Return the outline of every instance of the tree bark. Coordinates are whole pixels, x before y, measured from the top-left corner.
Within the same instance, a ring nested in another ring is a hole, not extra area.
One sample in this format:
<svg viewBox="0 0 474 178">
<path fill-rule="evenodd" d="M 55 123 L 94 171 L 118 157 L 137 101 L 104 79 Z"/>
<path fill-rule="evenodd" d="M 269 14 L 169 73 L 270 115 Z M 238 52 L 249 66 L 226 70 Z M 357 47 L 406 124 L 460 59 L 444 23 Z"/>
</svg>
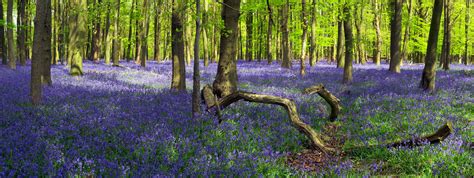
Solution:
<svg viewBox="0 0 474 178">
<path fill-rule="evenodd" d="M 270 64 L 273 62 L 273 58 L 271 50 L 272 46 L 272 27 L 274 24 L 272 17 L 272 11 L 269 0 L 266 0 L 268 12 L 268 19 L 267 34 L 266 53 L 266 57 L 269 65 Z"/>
<path fill-rule="evenodd" d="M 464 52 L 463 63 L 466 65 L 470 64 L 469 63 L 469 49 L 468 51 L 469 43 L 469 34 L 470 16 L 470 1 L 468 0 L 466 0 L 466 4 L 465 21 L 465 27 L 464 25 L 465 31 L 465 41 Z M 1 39 L 1 35 L 0 33 L 0 37 Z"/>
<path fill-rule="evenodd" d="M 86 27 L 87 23 L 86 22 L 86 16 L 79 13 L 87 10 L 87 3 L 83 0 L 69 0 L 70 6 L 68 6 L 76 9 L 69 13 L 71 13 L 69 17 L 69 56 L 71 63 L 70 75 L 75 76 L 83 76 L 83 69 L 82 71 L 83 65 L 82 63 L 83 59 L 83 50 L 87 42 L 85 38 L 87 34 Z"/>
<path fill-rule="evenodd" d="M 435 79 L 436 71 L 435 67 L 436 59 L 438 35 L 439 32 L 441 15 L 443 10 L 443 0 L 435 0 L 430 28 L 427 50 L 426 54 L 425 63 L 420 84 L 420 88 L 425 89 L 423 90 L 433 92 L 435 88 Z"/>
<path fill-rule="evenodd" d="M 112 44 L 112 58 L 113 66 L 119 66 L 120 52 L 120 48 L 119 33 L 119 28 L 120 10 L 120 0 L 117 0 L 116 3 L 116 14 L 114 20 L 114 34 Z"/>
<path fill-rule="evenodd" d="M 390 41 L 390 60 L 389 71 L 397 73 L 400 73 L 401 59 L 400 43 L 401 39 L 402 19 L 402 11 L 403 5 L 402 7 L 403 0 L 391 0 L 392 5 L 393 9 L 393 12 L 391 20 Z"/>
<path fill-rule="evenodd" d="M 158 0 L 158 2 L 155 2 L 155 12 L 154 25 L 155 29 L 154 34 L 154 60 L 157 61 L 161 61 L 160 56 L 160 41 L 161 29 L 160 31 L 161 25 L 160 20 L 162 4 L 162 0 Z"/>
<path fill-rule="evenodd" d="M 208 26 L 209 28 L 208 20 L 209 16 L 208 7 L 208 2 L 207 0 L 203 0 L 204 8 L 202 14 L 202 24 L 203 24 L 201 28 L 202 32 L 203 48 L 203 57 L 204 65 L 206 68 L 209 64 L 210 60 L 210 56 L 208 42 Z"/>
<path fill-rule="evenodd" d="M 451 23 L 450 10 L 452 6 L 450 0 L 444 0 L 444 26 L 443 41 L 441 54 L 440 63 L 442 66 L 444 70 L 449 70 L 450 55 L 451 41 Z"/>
<path fill-rule="evenodd" d="M 33 55 L 31 71 L 31 80 L 30 87 L 31 100 L 34 105 L 40 105 L 42 98 L 42 91 L 41 82 L 44 68 L 43 67 L 43 63 L 50 63 L 51 55 L 51 0 L 45 0 L 43 1 L 38 1 L 36 5 L 36 12 L 35 25 L 33 45 Z"/>
<path fill-rule="evenodd" d="M 139 54 L 136 54 L 141 56 L 136 60 L 140 62 L 141 67 L 146 67 L 146 62 L 148 59 L 147 60 L 148 46 L 147 44 L 148 40 L 148 19 L 149 21 L 148 9 L 149 3 L 148 5 L 148 0 L 144 0 L 143 3 L 143 13 L 144 17 L 140 25 L 141 25 L 141 29 L 139 32 L 140 44 L 139 42 L 140 52 Z"/>
<path fill-rule="evenodd" d="M 200 29 L 200 0 L 196 0 L 196 29 L 195 34 L 196 32 L 195 38 L 194 49 L 194 53 L 193 80 L 193 88 L 192 101 L 192 105 L 193 117 L 201 112 L 200 109 L 200 102 L 201 104 L 200 97 L 200 77 L 199 56 L 199 49 Z"/>
<path fill-rule="evenodd" d="M 172 59 L 172 79 L 171 90 L 184 91 L 186 90 L 185 79 L 185 62 L 184 50 L 183 27 L 183 22 L 182 24 L 183 18 L 182 8 L 183 0 L 173 0 L 172 19 Z"/>
<path fill-rule="evenodd" d="M 26 42 L 25 44 L 26 38 L 26 32 L 25 30 L 27 25 L 26 22 L 26 14 L 25 10 L 26 6 L 26 0 L 18 0 L 18 5 L 17 3 L 18 8 L 17 27 L 17 36 L 18 52 L 20 64 L 22 66 L 26 65 L 26 50 L 25 52 L 26 46 Z"/>
<path fill-rule="evenodd" d="M 375 13 L 374 24 L 376 33 L 375 50 L 374 48 L 373 62 L 378 66 L 380 65 L 381 61 L 381 53 L 382 41 L 380 25 L 381 18 L 378 0 L 374 0 L 374 15 Z"/>
<path fill-rule="evenodd" d="M 7 47 L 5 43 L 5 24 L 4 26 L 2 22 L 2 24 L 0 24 L 0 50 L 2 59 L 2 63 L 3 65 L 7 65 Z M 5 20 L 4 17 L 3 5 L 3 1 L 0 1 L 0 20 L 4 21 Z"/>
<path fill-rule="evenodd" d="M 408 9 L 408 22 L 405 28 L 403 43 L 403 47 L 401 60 L 409 60 L 407 59 L 408 55 L 408 44 L 410 36 L 410 30 L 411 22 L 412 18 L 413 8 L 412 0 L 408 0 L 408 5 L 407 3 Z"/>
<path fill-rule="evenodd" d="M 240 0 L 224 0 L 223 10 L 221 16 L 224 22 L 224 28 L 221 30 L 219 59 L 217 72 L 216 77 L 213 83 L 213 87 L 216 93 L 219 97 L 223 97 L 228 95 L 236 91 L 237 87 L 237 71 L 235 59 L 236 58 L 237 46 L 235 41 L 237 41 L 238 29 L 238 21 L 240 14 Z"/>
<path fill-rule="evenodd" d="M 14 43 L 13 36 L 13 29 L 7 26 L 7 35 L 8 47 L 8 51 L 9 67 L 12 69 L 16 69 L 16 59 Z M 7 24 L 13 24 L 13 0 L 8 0 L 7 5 Z"/>
<path fill-rule="evenodd" d="M 322 97 L 331 107 L 331 112 L 329 116 L 329 120 L 332 122 L 336 120 L 339 114 L 340 110 L 342 110 L 342 107 L 340 103 L 340 100 L 326 89 L 323 84 L 319 84 L 304 89 L 303 92 L 305 94 L 311 94 L 318 93 L 318 95 Z"/>
<path fill-rule="evenodd" d="M 307 34 L 307 22 L 305 8 L 306 4 L 306 0 L 302 0 L 302 6 L 301 17 L 303 22 L 302 25 L 303 34 L 302 37 L 302 45 L 300 61 L 300 74 L 301 76 L 305 76 L 306 72 L 305 70 L 306 66 L 305 67 L 306 52 Z"/>
<path fill-rule="evenodd" d="M 453 132 L 453 128 L 451 120 L 447 122 L 435 132 L 435 133 L 417 138 L 409 139 L 400 141 L 393 143 L 388 144 L 387 147 L 392 147 L 407 146 L 411 147 L 415 146 L 419 146 L 423 145 L 427 143 L 434 144 L 439 143 L 449 136 Z"/>
<path fill-rule="evenodd" d="M 103 32 L 103 43 L 102 41 L 104 48 L 104 60 L 106 65 L 110 65 L 111 57 L 111 45 L 114 45 L 112 44 L 111 43 L 110 26 L 110 19 L 111 11 L 113 7 L 110 6 L 110 4 L 107 4 L 107 8 L 106 21 L 105 28 Z"/>
<path fill-rule="evenodd" d="M 282 53 L 282 61 L 281 66 L 284 68 L 291 68 L 290 50 L 291 50 L 290 46 L 289 35 L 288 25 L 289 7 L 289 0 L 287 0 L 286 4 L 283 6 L 281 15 L 282 15 L 281 25 L 282 37 L 281 41 Z"/>
<path fill-rule="evenodd" d="M 253 13 L 251 10 L 247 12 L 246 23 L 246 34 L 247 32 L 246 41 L 246 59 L 249 61 L 253 61 Z M 247 3 L 249 3 L 248 1 Z"/>
<path fill-rule="evenodd" d="M 309 58 L 310 62 L 310 66 L 314 66 L 315 65 L 317 60 L 316 51 L 316 14 L 317 16 L 316 9 L 316 0 L 312 0 L 311 17 L 311 28 L 310 45 Z"/>
<path fill-rule="evenodd" d="M 100 49 L 101 43 L 100 45 L 101 33 L 101 23 L 100 12 L 97 12 L 97 16 L 94 19 L 95 23 L 92 32 L 93 32 L 92 37 L 91 52 L 90 57 L 93 61 L 97 63 L 99 62 L 100 54 Z M 99 6 L 101 4 L 101 0 L 94 0 L 94 4 L 95 6 Z"/>
<path fill-rule="evenodd" d="M 125 51 L 125 56 L 124 56 L 127 60 L 128 63 L 130 61 L 132 57 L 131 50 L 132 45 L 131 40 L 132 42 L 133 26 L 133 19 L 135 18 L 134 13 L 136 6 L 136 4 L 138 0 L 132 0 L 132 4 L 129 16 L 129 23 L 128 38 L 128 42 L 127 47 Z"/>
<path fill-rule="evenodd" d="M 339 68 L 343 67 L 345 62 L 344 61 L 344 28 L 343 24 L 342 19 L 338 19 L 340 20 L 337 22 L 338 27 L 337 44 L 337 56 L 336 54 L 337 67 Z"/>
<path fill-rule="evenodd" d="M 346 4 L 344 8 L 344 17 L 345 15 L 344 24 L 345 45 L 345 60 L 343 78 L 343 84 L 347 84 L 352 82 L 352 66 L 353 46 L 353 40 L 351 20 L 350 7 Z"/>
</svg>

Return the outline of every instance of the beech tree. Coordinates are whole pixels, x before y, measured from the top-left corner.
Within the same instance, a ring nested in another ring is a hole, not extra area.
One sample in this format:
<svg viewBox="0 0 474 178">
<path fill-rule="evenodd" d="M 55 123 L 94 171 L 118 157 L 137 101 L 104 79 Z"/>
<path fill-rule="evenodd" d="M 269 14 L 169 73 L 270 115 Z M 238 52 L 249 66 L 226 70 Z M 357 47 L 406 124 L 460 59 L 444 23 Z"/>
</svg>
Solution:
<svg viewBox="0 0 474 178">
<path fill-rule="evenodd" d="M 33 104 L 37 105 L 41 103 L 42 93 L 42 77 L 44 77 L 44 63 L 51 63 L 51 0 L 45 0 L 39 1 L 36 5 L 36 11 L 34 35 L 33 45 L 31 74 L 30 91 L 31 96 L 31 100 Z"/>
<path fill-rule="evenodd" d="M 85 9 L 87 9 L 87 3 L 83 0 L 69 0 L 69 7 L 72 7 L 70 14 L 68 21 L 69 21 L 68 48 L 68 57 L 70 61 L 70 74 L 73 76 L 83 76 L 83 49 L 86 45 L 86 38 L 85 38 L 87 34 L 86 29 L 86 25 L 87 25 L 85 16 L 81 13 L 85 12 Z"/>
<path fill-rule="evenodd" d="M 402 5 L 403 1 L 401 0 L 391 0 L 393 11 L 393 12 L 390 24 L 390 62 L 389 71 L 397 73 L 400 73 L 401 59 L 401 49 L 400 49 L 402 22 L 402 10 L 403 6 Z"/>
<path fill-rule="evenodd" d="M 443 10 L 443 0 L 435 0 L 433 9 L 433 13 L 430 28 L 428 43 L 426 54 L 425 63 L 420 84 L 420 88 L 430 92 L 434 91 L 435 87 L 435 82 L 436 70 L 435 66 L 437 49 L 438 34 L 439 32 L 441 15 Z"/>
<path fill-rule="evenodd" d="M 240 14 L 240 0 L 224 0 L 223 10 L 221 16 L 224 23 L 224 27 L 221 31 L 220 42 L 220 49 L 219 54 L 220 58 L 218 64 L 217 73 L 215 79 L 213 83 L 213 87 L 218 97 L 223 97 L 228 95 L 236 91 L 237 87 L 237 69 L 235 60 L 237 53 L 237 44 L 234 42 L 237 41 L 238 29 L 238 22 Z"/>
</svg>

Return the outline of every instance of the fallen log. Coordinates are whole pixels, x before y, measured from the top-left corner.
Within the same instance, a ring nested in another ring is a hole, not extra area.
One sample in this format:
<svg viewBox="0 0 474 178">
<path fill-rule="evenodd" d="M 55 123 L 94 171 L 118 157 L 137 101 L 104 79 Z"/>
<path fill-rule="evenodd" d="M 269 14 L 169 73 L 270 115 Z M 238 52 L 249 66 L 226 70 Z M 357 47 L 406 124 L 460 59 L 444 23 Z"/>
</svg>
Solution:
<svg viewBox="0 0 474 178">
<path fill-rule="evenodd" d="M 417 138 L 409 139 L 404 140 L 392 143 L 386 145 L 386 147 L 392 147 L 405 146 L 409 147 L 420 146 L 428 143 L 433 144 L 439 143 L 449 136 L 453 131 L 452 121 L 449 121 L 446 123 L 438 129 L 435 133 L 425 136 Z"/>
<path fill-rule="evenodd" d="M 341 103 L 340 105 L 340 100 L 326 89 L 323 84 L 319 84 L 304 89 L 303 92 L 305 94 L 311 94 L 318 93 L 318 95 L 322 97 L 331 107 L 331 112 L 329 116 L 329 120 L 332 122 L 336 120 L 340 111 L 342 108 Z"/>
</svg>

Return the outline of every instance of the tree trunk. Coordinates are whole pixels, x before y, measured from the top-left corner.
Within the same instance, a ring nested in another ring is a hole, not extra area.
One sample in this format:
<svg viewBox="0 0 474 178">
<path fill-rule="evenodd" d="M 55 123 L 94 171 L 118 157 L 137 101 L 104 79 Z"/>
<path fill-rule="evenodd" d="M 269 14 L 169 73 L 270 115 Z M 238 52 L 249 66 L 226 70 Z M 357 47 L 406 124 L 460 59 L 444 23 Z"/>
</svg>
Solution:
<svg viewBox="0 0 474 178">
<path fill-rule="evenodd" d="M 0 24 L 0 49 L 2 60 L 2 64 L 5 65 L 7 64 L 7 47 L 5 43 L 5 26 L 2 22 L 2 24 Z M 3 1 L 0 1 L 0 20 L 5 21 L 4 17 L 3 6 Z"/>
<path fill-rule="evenodd" d="M 182 91 L 186 91 L 185 78 L 185 62 L 184 49 L 183 26 L 183 12 L 180 12 L 184 9 L 182 8 L 183 4 L 183 0 L 173 0 L 172 19 L 172 59 L 172 80 L 171 89 L 173 90 Z"/>
<path fill-rule="evenodd" d="M 203 0 L 204 8 L 202 14 L 202 22 L 203 26 L 201 27 L 203 40 L 203 54 L 204 66 L 206 67 L 209 65 L 210 57 L 208 45 L 208 26 L 209 28 L 208 20 L 209 16 L 208 11 L 208 2 L 207 0 Z"/>
<path fill-rule="evenodd" d="M 112 8 L 108 3 L 107 8 L 106 23 L 105 28 L 103 33 L 104 35 L 103 39 L 104 53 L 105 51 L 104 60 L 106 65 L 109 65 L 111 60 L 111 38 L 109 32 L 110 34 L 110 22 L 111 8 Z"/>
<path fill-rule="evenodd" d="M 116 5 L 116 14 L 114 20 L 114 32 L 112 44 L 112 56 L 113 66 L 119 66 L 120 53 L 119 55 L 120 49 L 119 32 L 119 28 L 120 10 L 120 0 L 117 0 Z"/>
<path fill-rule="evenodd" d="M 154 25 L 155 29 L 154 34 L 154 60 L 157 61 L 161 61 L 160 56 L 160 40 L 161 30 L 160 32 L 161 25 L 160 20 L 162 4 L 162 0 L 157 1 L 159 2 L 155 2 L 155 12 Z"/>
<path fill-rule="evenodd" d="M 13 38 L 13 29 L 7 26 L 7 35 L 8 47 L 8 51 L 9 67 L 12 69 L 16 69 L 16 61 L 15 50 Z M 7 5 L 7 24 L 13 24 L 13 0 L 8 0 Z"/>
<path fill-rule="evenodd" d="M 193 116 L 194 118 L 195 114 L 199 114 L 200 112 L 200 102 L 201 104 L 200 97 L 200 77 L 199 56 L 199 49 L 200 29 L 200 17 L 199 19 L 200 13 L 200 0 L 196 0 L 196 29 L 195 34 L 196 32 L 195 38 L 194 49 L 194 53 L 193 80 L 193 85 L 192 104 L 192 108 Z"/>
<path fill-rule="evenodd" d="M 281 46 L 283 51 L 282 54 L 282 61 L 281 66 L 284 68 L 291 68 L 290 50 L 291 50 L 290 46 L 289 37 L 288 23 L 289 9 L 289 0 L 287 0 L 286 4 L 283 6 L 281 16 L 282 14 L 281 27 L 282 35 Z"/>
<path fill-rule="evenodd" d="M 127 62 L 129 62 L 130 61 L 132 57 L 131 50 L 132 45 L 131 40 L 132 42 L 133 26 L 133 19 L 135 18 L 134 13 L 136 6 L 138 0 L 132 0 L 132 4 L 129 17 L 130 18 L 129 21 L 128 39 L 128 42 L 124 57 L 126 58 Z"/>
<path fill-rule="evenodd" d="M 390 60 L 389 71 L 397 73 L 400 73 L 401 58 L 400 45 L 401 38 L 402 18 L 402 11 L 403 5 L 402 7 L 403 0 L 391 0 L 392 5 L 393 9 L 393 13 L 391 18 L 390 45 Z"/>
<path fill-rule="evenodd" d="M 381 18 L 378 0 L 374 0 L 374 15 L 375 13 L 374 24 L 376 33 L 376 37 L 375 46 L 373 57 L 373 62 L 378 66 L 380 65 L 381 61 L 381 55 L 382 41 L 380 25 Z"/>
<path fill-rule="evenodd" d="M 33 45 L 33 55 L 31 71 L 31 89 L 30 91 L 32 102 L 35 105 L 41 104 L 42 92 L 41 80 L 44 68 L 43 67 L 44 63 L 50 63 L 51 57 L 51 0 L 45 0 L 43 1 L 38 1 L 36 5 L 36 10 L 35 25 Z"/>
<path fill-rule="evenodd" d="M 98 11 L 97 14 L 93 21 L 95 21 L 95 25 L 94 23 L 92 38 L 91 51 L 90 57 L 94 62 L 98 63 L 99 61 L 100 55 L 99 57 L 100 52 L 100 48 L 101 44 L 100 45 L 101 33 L 101 19 L 100 14 Z M 101 0 L 93 0 L 95 1 L 94 5 L 96 6 L 100 6 L 101 2 Z"/>
<path fill-rule="evenodd" d="M 451 43 L 451 24 L 450 11 L 452 7 L 450 0 L 444 0 L 444 28 L 443 41 L 441 54 L 440 63 L 442 66 L 444 70 L 449 70 L 450 53 Z"/>
<path fill-rule="evenodd" d="M 218 67 L 216 77 L 213 83 L 213 87 L 216 93 L 219 97 L 223 97 L 228 95 L 236 91 L 237 87 L 237 71 L 235 59 L 236 57 L 237 47 L 235 41 L 237 40 L 238 30 L 238 21 L 240 14 L 240 0 L 224 0 L 223 10 L 221 14 L 221 17 L 224 22 L 224 27 L 221 31 L 220 44 L 220 50 L 219 54 L 220 58 L 218 63 Z"/>
<path fill-rule="evenodd" d="M 344 41 L 344 28 L 343 24 L 342 19 L 339 19 L 338 23 L 337 21 L 338 28 L 337 45 L 337 56 L 336 54 L 337 67 L 339 68 L 343 67 L 345 62 L 344 61 Z"/>
<path fill-rule="evenodd" d="M 404 38 L 403 41 L 403 45 L 402 56 L 401 60 L 409 60 L 407 59 L 408 53 L 408 44 L 410 36 L 410 29 L 412 17 L 413 9 L 412 0 L 408 0 L 408 22 L 405 28 Z"/>
<path fill-rule="evenodd" d="M 23 66 L 26 65 L 26 55 L 25 51 L 26 45 L 25 40 L 26 42 L 26 32 L 25 30 L 27 25 L 26 22 L 26 16 L 25 12 L 26 0 L 18 0 L 18 5 L 17 3 L 18 9 L 17 14 L 18 12 L 17 21 L 17 36 L 18 52 L 20 64 L 21 65 Z"/>
<path fill-rule="evenodd" d="M 69 20 L 69 56 L 71 63 L 70 75 L 75 76 L 83 76 L 83 69 L 82 71 L 83 65 L 82 63 L 83 59 L 83 50 L 87 42 L 85 38 L 87 34 L 86 27 L 87 26 L 86 17 L 84 14 L 80 14 L 81 12 L 86 11 L 87 7 L 86 1 L 82 0 L 69 0 L 70 5 L 69 7 L 76 9 L 70 12 Z"/>
<path fill-rule="evenodd" d="M 272 11 L 269 0 L 266 0 L 268 12 L 268 19 L 267 34 L 266 53 L 266 57 L 269 65 L 270 64 L 273 62 L 272 49 L 271 51 L 272 45 L 272 26 L 274 25 L 272 17 Z"/>
<path fill-rule="evenodd" d="M 350 7 L 347 6 L 349 5 L 345 5 L 344 10 L 344 17 L 345 15 L 344 24 L 345 45 L 345 60 L 343 78 L 343 84 L 347 84 L 352 82 L 352 65 L 353 45 L 353 39 L 351 21 Z"/>
<path fill-rule="evenodd" d="M 136 61 L 140 61 L 141 68 L 142 67 L 146 67 L 147 55 L 148 48 L 147 44 L 148 40 L 148 18 L 149 20 L 148 13 L 148 0 L 144 0 L 143 3 L 143 13 L 144 17 L 141 23 L 141 29 L 139 33 L 140 42 L 139 45 L 141 49 L 140 50 L 140 56 L 138 60 Z"/>
<path fill-rule="evenodd" d="M 306 74 L 305 69 L 306 50 L 307 36 L 307 22 L 305 8 L 306 4 L 306 0 L 302 0 L 302 6 L 301 17 L 303 22 L 302 25 L 303 34 L 302 37 L 302 45 L 300 61 L 300 75 L 303 76 Z"/>
<path fill-rule="evenodd" d="M 443 10 L 443 0 L 435 0 L 433 9 L 433 13 L 431 22 L 427 49 L 425 61 L 425 65 L 423 70 L 422 77 L 420 84 L 420 88 L 421 88 L 427 91 L 433 92 L 435 88 L 435 78 L 436 72 L 435 68 L 437 48 L 438 34 L 439 32 L 441 15 Z"/>
<path fill-rule="evenodd" d="M 364 11 L 364 4 L 357 4 L 356 6 L 355 13 L 354 13 L 356 16 L 355 20 L 356 30 L 357 51 L 357 62 L 361 64 L 365 64 L 366 60 L 365 58 L 364 45 L 362 41 L 362 22 L 364 21 L 363 17 Z"/>
<path fill-rule="evenodd" d="M 246 58 L 248 61 L 252 61 L 253 59 L 253 15 L 254 15 L 252 11 L 248 11 L 247 13 L 246 22 L 246 34 L 247 32 L 246 41 Z"/>
<path fill-rule="evenodd" d="M 466 65 L 470 64 L 469 63 L 469 53 L 468 49 L 469 45 L 469 34 L 470 16 L 470 1 L 468 0 L 466 0 L 466 4 L 465 21 L 465 41 L 464 52 L 463 63 Z M 0 37 L 1 39 L 1 35 L 0 33 Z"/>
<path fill-rule="evenodd" d="M 312 0 L 311 19 L 311 30 L 310 45 L 310 49 L 309 54 L 310 54 L 309 58 L 310 62 L 310 66 L 314 66 L 315 65 L 317 60 L 316 51 L 316 13 L 316 0 Z"/>
</svg>

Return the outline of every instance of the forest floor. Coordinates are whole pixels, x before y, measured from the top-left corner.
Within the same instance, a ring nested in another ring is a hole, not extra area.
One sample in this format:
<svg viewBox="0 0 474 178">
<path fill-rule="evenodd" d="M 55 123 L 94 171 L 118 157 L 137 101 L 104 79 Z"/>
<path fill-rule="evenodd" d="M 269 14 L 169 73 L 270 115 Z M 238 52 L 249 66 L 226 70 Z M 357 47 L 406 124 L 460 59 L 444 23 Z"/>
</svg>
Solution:
<svg viewBox="0 0 474 178">
<path fill-rule="evenodd" d="M 438 71 L 436 78 L 436 92 L 430 95 L 418 88 L 423 64 L 403 65 L 401 74 L 389 73 L 386 65 L 354 65 L 354 82 L 350 85 L 341 85 L 342 70 L 323 62 L 308 70 L 306 77 L 300 78 L 296 62 L 291 70 L 280 68 L 278 64 L 268 65 L 264 62 L 238 62 L 239 90 L 292 98 L 296 103 L 302 120 L 312 125 L 314 129 L 339 139 L 343 151 L 356 147 L 378 145 L 432 133 L 448 120 L 453 123 L 454 133 L 441 143 L 412 148 L 404 147 L 391 148 L 375 147 L 353 151 L 335 159 L 318 160 L 318 152 L 306 148 L 307 138 L 291 126 L 285 110 L 277 106 L 251 103 L 240 101 L 223 111 L 223 122 L 219 125 L 215 116 L 207 112 L 198 118 L 191 118 L 192 66 L 187 66 L 187 93 L 176 93 L 169 91 L 171 80 L 171 62 L 149 62 L 147 68 L 142 68 L 133 63 L 122 62 L 120 68 L 89 62 L 84 63 L 85 76 L 79 77 L 69 77 L 67 67 L 59 65 L 52 67 L 53 86 L 44 88 L 44 105 L 34 108 L 29 101 L 30 66 L 19 67 L 14 71 L 2 65 L 0 71 L 0 177 L 36 175 L 64 176 L 69 175 L 149 176 L 194 175 L 231 175 L 296 176 L 322 174 L 340 175 L 455 175 L 474 176 L 473 140 L 474 112 L 474 66 L 452 65 L 450 71 Z M 328 90 L 341 99 L 343 110 L 336 122 L 329 123 L 326 102 L 316 95 L 302 95 L 302 89 L 320 83 L 324 84 Z M 206 68 L 201 66 L 202 85 L 212 83 L 216 70 L 216 63 Z"/>
</svg>

